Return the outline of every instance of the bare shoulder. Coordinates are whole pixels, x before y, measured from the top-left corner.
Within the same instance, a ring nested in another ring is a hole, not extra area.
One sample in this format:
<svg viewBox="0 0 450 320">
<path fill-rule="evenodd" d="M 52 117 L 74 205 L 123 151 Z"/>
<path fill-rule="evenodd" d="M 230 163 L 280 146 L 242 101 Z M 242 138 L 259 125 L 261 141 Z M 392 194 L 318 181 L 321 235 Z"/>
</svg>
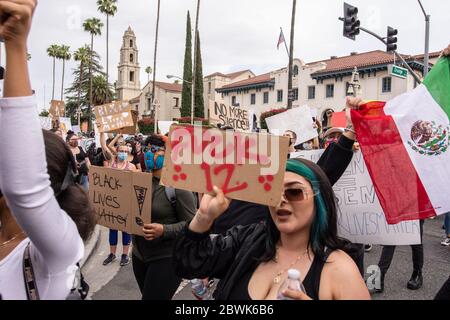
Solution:
<svg viewBox="0 0 450 320">
<path fill-rule="evenodd" d="M 350 300 L 361 300 L 370 299 L 370 295 L 363 279 L 354 261 L 348 254 L 341 250 L 336 250 L 330 254 L 324 266 L 321 282 L 321 290 L 322 288 L 322 283 L 326 289 L 325 291 L 329 293 L 326 295 L 332 299 L 341 300 L 339 299 Z"/>
</svg>

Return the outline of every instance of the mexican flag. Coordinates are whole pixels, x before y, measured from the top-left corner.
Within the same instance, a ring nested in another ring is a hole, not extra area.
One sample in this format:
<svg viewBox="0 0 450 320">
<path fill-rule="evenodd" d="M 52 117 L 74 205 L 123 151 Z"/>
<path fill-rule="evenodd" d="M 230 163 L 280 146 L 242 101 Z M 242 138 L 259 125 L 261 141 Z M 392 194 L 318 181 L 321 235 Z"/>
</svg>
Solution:
<svg viewBox="0 0 450 320">
<path fill-rule="evenodd" d="M 412 91 L 397 97 L 390 102 L 368 102 L 358 110 L 352 110 L 352 119 L 360 146 L 377 194 L 389 224 L 396 224 L 402 221 L 423 219 L 450 212 L 450 161 L 449 138 L 450 94 L 450 59 L 446 57 L 439 60 L 422 84 Z"/>
</svg>

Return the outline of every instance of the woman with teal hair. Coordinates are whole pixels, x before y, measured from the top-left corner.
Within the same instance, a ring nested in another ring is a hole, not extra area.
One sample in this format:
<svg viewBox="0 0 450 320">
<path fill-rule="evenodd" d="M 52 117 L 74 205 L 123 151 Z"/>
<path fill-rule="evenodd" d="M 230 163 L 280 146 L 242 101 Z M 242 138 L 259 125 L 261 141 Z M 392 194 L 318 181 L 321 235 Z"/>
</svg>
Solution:
<svg viewBox="0 0 450 320">
<path fill-rule="evenodd" d="M 370 299 L 369 293 L 355 263 L 344 251 L 349 242 L 337 237 L 337 212 L 334 192 L 327 176 L 319 166 L 309 161 L 301 159 L 292 159 L 287 162 L 282 196 L 279 205 L 270 208 L 270 216 L 266 222 L 243 227 L 239 226 L 229 230 L 225 236 L 220 235 L 211 239 L 209 231 L 213 223 L 228 207 L 230 200 L 226 198 L 221 190 L 215 187 L 212 195 L 204 195 L 199 210 L 182 237 L 178 239 L 174 252 L 177 274 L 187 279 L 211 277 L 221 279 L 213 297 L 217 300 L 275 300 L 282 283 L 287 277 L 287 271 L 292 268 L 300 271 L 306 294 L 294 292 L 284 292 L 285 297 L 302 300 L 349 300 Z"/>
</svg>

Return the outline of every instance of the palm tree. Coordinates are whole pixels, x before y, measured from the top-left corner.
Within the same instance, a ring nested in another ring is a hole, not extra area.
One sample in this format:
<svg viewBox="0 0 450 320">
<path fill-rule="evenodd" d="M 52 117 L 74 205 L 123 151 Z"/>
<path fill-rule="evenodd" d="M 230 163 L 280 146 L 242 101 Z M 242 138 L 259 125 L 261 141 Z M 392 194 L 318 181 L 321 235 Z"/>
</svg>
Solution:
<svg viewBox="0 0 450 320">
<path fill-rule="evenodd" d="M 97 0 L 97 2 L 98 10 L 102 13 L 106 15 L 107 20 L 106 31 L 107 31 L 106 40 L 107 57 L 106 60 L 106 78 L 109 84 L 109 18 L 110 16 L 114 16 L 117 12 L 117 6 L 116 4 L 117 0 Z"/>
<path fill-rule="evenodd" d="M 76 51 L 74 53 L 74 60 L 80 63 L 80 76 L 78 96 L 78 125 L 80 125 L 81 103 L 81 97 L 83 78 L 83 74 L 84 66 L 89 63 L 91 54 L 89 45 L 85 45 L 85 46 L 80 48 Z"/>
<path fill-rule="evenodd" d="M 108 84 L 104 75 L 95 75 L 93 78 L 93 100 L 95 104 L 96 105 L 100 105 L 108 103 L 108 101 L 109 97 L 113 96 L 114 94 L 111 87 L 109 83 Z"/>
<path fill-rule="evenodd" d="M 61 101 L 63 101 L 64 85 L 65 68 L 65 64 L 66 60 L 70 60 L 72 56 L 70 52 L 70 46 L 65 45 L 61 45 L 59 49 L 59 50 L 57 58 L 62 60 L 63 61 L 62 78 L 61 97 Z"/>
<path fill-rule="evenodd" d="M 89 119 L 88 123 L 89 127 L 89 130 L 92 130 L 92 124 L 90 120 L 92 119 L 92 106 L 93 102 L 92 95 L 92 57 L 94 42 L 94 36 L 101 35 L 101 28 L 103 27 L 103 23 L 97 18 L 91 18 L 84 21 L 83 26 L 85 31 L 90 33 L 91 37 L 90 59 L 89 78 L 90 76 L 89 94 L 89 98 L 88 115 Z"/>
<path fill-rule="evenodd" d="M 56 59 L 58 55 L 59 50 L 59 46 L 55 44 L 54 44 L 47 48 L 47 53 L 49 57 L 53 58 L 53 83 L 52 96 L 52 100 L 54 100 L 55 82 L 55 75 Z"/>
<path fill-rule="evenodd" d="M 151 72 L 152 74 L 152 67 L 148 66 L 149 67 L 146 67 L 145 71 L 148 75 L 148 81 L 149 83 L 149 79 Z"/>
</svg>

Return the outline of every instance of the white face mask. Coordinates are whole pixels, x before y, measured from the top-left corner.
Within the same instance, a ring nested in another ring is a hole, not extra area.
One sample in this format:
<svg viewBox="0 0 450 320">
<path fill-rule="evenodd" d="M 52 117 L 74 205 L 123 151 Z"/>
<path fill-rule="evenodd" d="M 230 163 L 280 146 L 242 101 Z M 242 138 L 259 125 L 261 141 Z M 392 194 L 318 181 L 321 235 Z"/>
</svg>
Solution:
<svg viewBox="0 0 450 320">
<path fill-rule="evenodd" d="M 313 146 L 312 143 L 304 143 L 303 145 L 303 149 L 306 150 L 313 150 Z"/>
</svg>

